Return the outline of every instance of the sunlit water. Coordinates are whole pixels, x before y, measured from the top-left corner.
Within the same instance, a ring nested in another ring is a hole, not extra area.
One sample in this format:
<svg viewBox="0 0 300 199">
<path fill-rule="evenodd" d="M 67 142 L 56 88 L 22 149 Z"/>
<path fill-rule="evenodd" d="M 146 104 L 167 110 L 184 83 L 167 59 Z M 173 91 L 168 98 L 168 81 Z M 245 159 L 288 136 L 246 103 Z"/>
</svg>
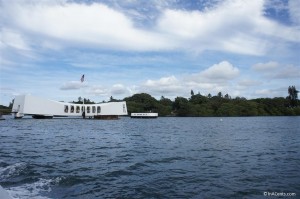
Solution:
<svg viewBox="0 0 300 199">
<path fill-rule="evenodd" d="M 300 117 L 239 117 L 235 118 L 174 118 L 140 119 L 123 118 L 111 121 L 74 119 L 48 119 L 44 120 L 28 119 L 15 120 L 10 118 L 0 122 L 0 185 L 14 198 L 26 199 L 37 198 L 45 199 L 52 198 L 179 198 L 264 198 L 264 192 L 295 192 L 300 197 Z"/>
</svg>

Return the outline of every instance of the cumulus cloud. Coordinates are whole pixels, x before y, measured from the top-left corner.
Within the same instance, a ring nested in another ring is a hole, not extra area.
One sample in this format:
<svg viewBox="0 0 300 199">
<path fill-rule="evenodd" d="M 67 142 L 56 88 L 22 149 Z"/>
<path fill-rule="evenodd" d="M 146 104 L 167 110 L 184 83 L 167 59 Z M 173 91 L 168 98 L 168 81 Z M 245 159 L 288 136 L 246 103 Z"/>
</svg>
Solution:
<svg viewBox="0 0 300 199">
<path fill-rule="evenodd" d="M 81 81 L 71 81 L 64 83 L 60 88 L 60 90 L 77 90 L 83 88 L 88 86 L 84 83 L 79 82 Z"/>
<path fill-rule="evenodd" d="M 215 64 L 201 72 L 197 74 L 188 75 L 186 78 L 187 81 L 191 81 L 199 83 L 212 83 L 225 82 L 229 80 L 231 80 L 239 76 L 239 70 L 238 68 L 233 66 L 232 64 L 227 61 L 222 61 L 221 63 Z"/>
<path fill-rule="evenodd" d="M 189 93 L 191 89 L 197 89 L 207 93 L 212 92 L 226 91 L 231 81 L 235 79 L 239 76 L 239 69 L 227 61 L 223 61 L 213 65 L 202 71 L 198 73 L 182 75 L 178 77 L 173 76 L 163 77 L 157 80 L 148 80 L 142 85 L 141 89 L 143 89 L 159 95 L 176 95 Z"/>
<path fill-rule="evenodd" d="M 110 97 L 111 95 L 115 96 L 115 95 L 119 96 L 123 96 L 128 95 L 129 91 L 123 84 L 114 84 L 113 86 L 109 86 L 95 85 L 91 86 L 87 91 L 88 94 L 98 96 Z"/>
<path fill-rule="evenodd" d="M 179 80 L 174 76 L 170 76 L 166 77 L 163 77 L 157 80 L 148 80 L 142 85 L 142 89 L 145 90 L 150 90 L 155 93 L 163 94 L 167 94 L 179 92 L 182 90 L 183 86 Z"/>
<path fill-rule="evenodd" d="M 116 84 L 112 86 L 111 90 L 111 94 L 114 95 L 121 95 L 127 93 L 128 91 L 124 85 L 120 84 Z"/>
</svg>

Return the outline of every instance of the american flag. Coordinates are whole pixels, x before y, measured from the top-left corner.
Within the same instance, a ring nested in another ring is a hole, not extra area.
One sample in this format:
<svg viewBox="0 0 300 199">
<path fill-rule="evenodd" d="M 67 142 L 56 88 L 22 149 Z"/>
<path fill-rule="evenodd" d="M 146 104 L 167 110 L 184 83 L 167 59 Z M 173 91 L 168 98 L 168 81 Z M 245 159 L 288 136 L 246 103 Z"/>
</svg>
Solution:
<svg viewBox="0 0 300 199">
<path fill-rule="evenodd" d="M 81 78 L 81 82 L 84 82 L 84 73 Z"/>
</svg>

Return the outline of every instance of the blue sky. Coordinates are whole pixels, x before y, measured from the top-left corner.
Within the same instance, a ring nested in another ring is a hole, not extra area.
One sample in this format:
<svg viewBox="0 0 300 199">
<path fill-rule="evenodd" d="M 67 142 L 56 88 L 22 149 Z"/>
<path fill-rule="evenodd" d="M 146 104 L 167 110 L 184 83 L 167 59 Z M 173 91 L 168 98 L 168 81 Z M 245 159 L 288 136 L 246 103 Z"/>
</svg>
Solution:
<svg viewBox="0 0 300 199">
<path fill-rule="evenodd" d="M 91 99 L 97 103 L 112 97 L 119 99 L 138 93 L 147 92 L 158 99 L 162 96 L 173 99 L 177 96 L 190 97 L 191 88 L 195 93 L 216 95 L 220 91 L 233 97 L 239 96 L 248 98 L 269 97 L 286 97 L 288 86 L 293 85 L 300 90 L 300 0 L 185 0 L 35 0 L 0 0 L 1 17 L 0 70 L 0 104 L 7 105 L 18 94 L 29 94 L 56 100 L 70 101 L 77 100 L 79 96 Z M 80 82 L 81 74 L 85 74 L 85 82 Z"/>
</svg>

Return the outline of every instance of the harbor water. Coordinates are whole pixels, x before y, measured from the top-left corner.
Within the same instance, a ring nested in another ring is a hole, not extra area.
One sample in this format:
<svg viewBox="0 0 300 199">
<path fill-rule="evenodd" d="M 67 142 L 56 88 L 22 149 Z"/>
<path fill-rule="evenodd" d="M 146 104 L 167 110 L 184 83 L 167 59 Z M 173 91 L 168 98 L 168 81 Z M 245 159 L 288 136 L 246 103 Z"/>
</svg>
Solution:
<svg viewBox="0 0 300 199">
<path fill-rule="evenodd" d="M 127 117 L 123 117 L 118 120 L 66 119 L 24 119 L 16 120 L 7 116 L 5 120 L 0 121 L 0 184 L 12 198 L 28 199 L 35 198 L 41 199 L 68 198 L 74 199 L 113 198 L 265 198 L 266 194 L 289 194 L 295 198 L 300 197 L 300 117 L 263 117 L 195 118 L 163 117 L 155 119 L 131 119 Z"/>
</svg>

